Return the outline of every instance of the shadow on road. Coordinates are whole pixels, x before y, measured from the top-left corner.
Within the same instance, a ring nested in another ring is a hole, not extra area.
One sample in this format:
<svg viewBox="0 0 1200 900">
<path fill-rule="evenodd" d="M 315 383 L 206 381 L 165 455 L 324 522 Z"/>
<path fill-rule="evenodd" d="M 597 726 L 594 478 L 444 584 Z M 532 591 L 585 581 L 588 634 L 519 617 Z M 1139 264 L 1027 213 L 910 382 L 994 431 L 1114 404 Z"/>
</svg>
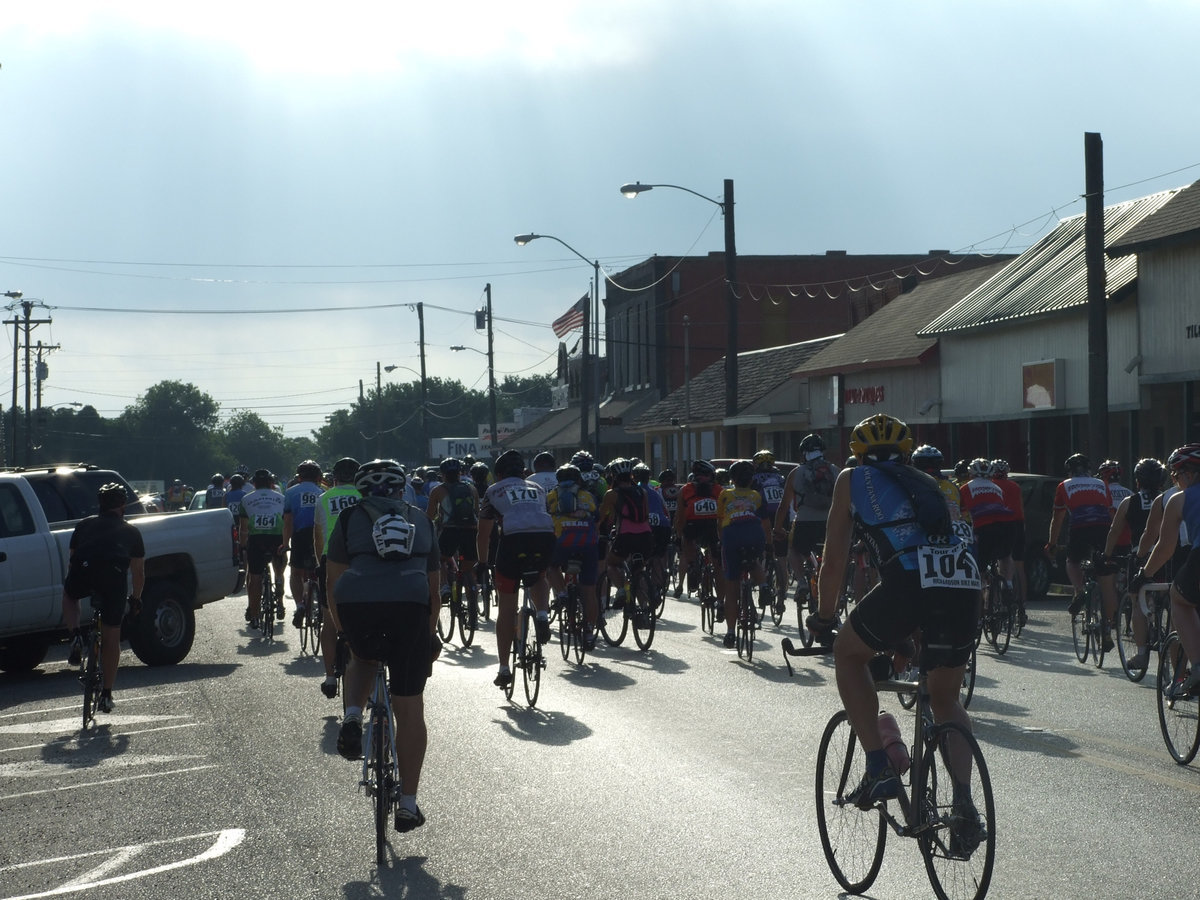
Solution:
<svg viewBox="0 0 1200 900">
<path fill-rule="evenodd" d="M 549 746 L 564 746 L 591 736 L 593 730 L 577 719 L 564 713 L 551 712 L 535 708 L 519 707 L 509 705 L 502 710 L 508 719 L 494 719 L 510 737 L 530 741 Z"/>
<path fill-rule="evenodd" d="M 371 900 L 382 897 L 403 897 L 409 900 L 461 900 L 467 896 L 467 888 L 457 885 L 441 883 L 425 869 L 426 857 L 420 856 L 397 857 L 393 855 L 389 865 L 374 870 L 371 881 L 352 881 L 344 885 L 345 900 Z"/>
</svg>

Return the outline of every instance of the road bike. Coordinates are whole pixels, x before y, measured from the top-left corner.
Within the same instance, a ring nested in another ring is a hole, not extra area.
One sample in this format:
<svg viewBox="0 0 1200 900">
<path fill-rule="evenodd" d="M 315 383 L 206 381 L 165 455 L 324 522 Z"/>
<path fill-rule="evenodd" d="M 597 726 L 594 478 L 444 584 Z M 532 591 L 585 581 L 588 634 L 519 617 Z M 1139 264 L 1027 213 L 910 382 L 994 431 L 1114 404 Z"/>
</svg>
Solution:
<svg viewBox="0 0 1200 900">
<path fill-rule="evenodd" d="M 778 593 L 776 562 L 771 542 L 769 542 L 762 556 L 762 563 L 764 575 L 763 583 L 757 586 L 758 619 L 761 623 L 769 613 L 775 626 L 781 625 L 785 611 L 785 595 L 782 591 Z"/>
<path fill-rule="evenodd" d="M 607 584 L 600 594 L 602 598 L 599 625 L 606 642 L 612 646 L 621 646 L 631 623 L 635 641 L 639 649 L 645 651 L 650 649 L 655 635 L 657 618 L 654 613 L 657 601 L 646 561 L 642 554 L 634 553 L 620 564 L 624 575 L 624 585 L 619 591 L 621 598 L 620 609 L 613 608 Z"/>
<path fill-rule="evenodd" d="M 1148 656 L 1146 664 L 1139 667 L 1131 664 L 1138 652 L 1137 631 L 1143 631 L 1143 644 L 1149 650 L 1160 654 L 1171 629 L 1171 619 L 1169 599 L 1169 583 L 1147 583 L 1141 588 L 1137 596 L 1125 593 L 1118 608 L 1114 636 L 1124 673 L 1130 681 L 1139 682 L 1145 675 L 1149 666 Z"/>
<path fill-rule="evenodd" d="M 794 594 L 797 608 L 797 626 L 802 643 L 806 647 L 811 647 L 815 636 L 807 627 L 806 620 L 808 616 L 817 612 L 818 587 L 817 582 L 821 561 L 816 552 L 810 551 L 803 559 L 801 570 L 796 574 L 797 584 Z"/>
<path fill-rule="evenodd" d="M 1194 689 L 1186 692 L 1182 690 L 1183 683 L 1190 675 L 1191 665 L 1183 648 L 1177 632 L 1171 632 L 1166 638 L 1160 654 L 1156 689 L 1159 723 L 1164 742 L 1171 757 L 1180 765 L 1186 765 L 1194 759 L 1200 744 L 1200 698 Z"/>
<path fill-rule="evenodd" d="M 452 639 L 457 622 L 462 648 L 470 648 L 477 629 L 479 610 L 476 598 L 471 596 L 470 588 L 466 580 L 466 563 L 460 555 L 452 559 L 452 578 L 450 582 L 448 594 L 444 594 L 437 622 L 438 635 L 444 643 Z"/>
<path fill-rule="evenodd" d="M 101 656 L 101 616 L 97 609 L 94 621 L 89 625 L 85 626 L 81 636 L 82 652 L 79 678 L 83 691 L 82 727 L 85 731 L 94 720 L 103 687 L 103 666 Z"/>
<path fill-rule="evenodd" d="M 320 600 L 320 586 L 317 574 L 314 570 L 305 579 L 303 594 L 303 615 L 300 626 L 301 652 L 310 652 L 314 657 L 320 654 L 321 650 L 320 644 L 323 621 L 323 610 Z"/>
<path fill-rule="evenodd" d="M 981 621 L 981 631 L 998 655 L 1003 655 L 1009 647 L 1017 618 L 1015 600 L 1012 589 L 1005 585 L 996 562 L 992 560 L 985 573 L 985 588 L 987 600 L 987 607 L 983 613 Z"/>
<path fill-rule="evenodd" d="M 934 723 L 926 678 L 922 672 L 916 681 L 901 681 L 894 677 L 875 683 L 878 692 L 916 693 L 917 701 L 911 742 L 912 756 L 907 772 L 900 772 L 900 792 L 894 801 L 882 800 L 861 807 L 853 795 L 866 772 L 866 757 L 843 709 L 828 721 L 818 747 L 815 787 L 818 828 L 826 861 L 839 884 L 849 893 L 862 894 L 873 884 L 881 867 L 887 834 L 916 839 L 934 892 L 941 900 L 980 899 L 986 895 L 994 867 L 996 836 L 994 798 L 985 759 L 973 734 L 957 722 Z M 798 653 L 808 655 L 829 651 L 818 648 Z"/>
<path fill-rule="evenodd" d="M 492 605 L 496 600 L 491 566 L 481 560 L 476 569 L 476 583 L 478 590 L 476 598 L 479 609 L 479 614 L 484 621 L 490 621 Z"/>
<path fill-rule="evenodd" d="M 543 649 L 537 637 L 535 623 L 536 612 L 529 587 L 525 587 L 522 592 L 522 602 L 518 612 L 514 639 L 509 651 L 510 665 L 509 669 L 513 676 L 504 687 L 505 697 L 511 701 L 514 691 L 517 670 L 521 671 L 525 694 L 530 707 L 535 707 L 540 692 L 541 674 L 546 665 Z"/>
<path fill-rule="evenodd" d="M 700 557 L 697 565 L 698 597 L 700 605 L 702 630 L 711 635 L 714 631 L 715 623 L 718 617 L 718 610 L 723 611 L 723 604 L 716 592 L 716 575 L 711 550 L 705 547 L 699 549 Z"/>
<path fill-rule="evenodd" d="M 582 567 L 582 561 L 577 558 L 569 558 L 566 563 L 563 572 L 566 589 L 565 595 L 557 604 L 561 606 L 558 617 L 558 639 L 563 660 L 567 661 L 573 652 L 577 664 L 582 664 L 588 650 L 594 646 L 594 634 L 590 639 L 585 636 L 585 613 L 579 587 L 578 577 Z"/>
<path fill-rule="evenodd" d="M 251 621 L 251 628 L 257 627 L 264 638 L 272 641 L 275 631 L 275 619 L 278 611 L 282 609 L 282 593 L 281 586 L 277 586 L 274 581 L 270 555 L 268 556 L 260 573 L 261 583 L 260 614 L 257 622 Z"/>
<path fill-rule="evenodd" d="M 375 682 L 366 710 L 363 738 L 364 752 L 360 784 L 373 805 L 376 845 L 376 861 L 379 866 L 385 862 L 387 827 L 396 810 L 401 783 L 397 760 L 394 723 L 384 662 L 379 662 L 376 669 Z"/>
<path fill-rule="evenodd" d="M 1108 625 L 1103 615 L 1101 594 L 1095 577 L 1096 559 L 1081 561 L 1080 566 L 1085 578 L 1083 607 L 1071 617 L 1072 633 L 1075 654 L 1080 663 L 1086 663 L 1090 652 L 1097 667 L 1102 667 L 1106 650 L 1104 638 L 1108 637 Z"/>
</svg>

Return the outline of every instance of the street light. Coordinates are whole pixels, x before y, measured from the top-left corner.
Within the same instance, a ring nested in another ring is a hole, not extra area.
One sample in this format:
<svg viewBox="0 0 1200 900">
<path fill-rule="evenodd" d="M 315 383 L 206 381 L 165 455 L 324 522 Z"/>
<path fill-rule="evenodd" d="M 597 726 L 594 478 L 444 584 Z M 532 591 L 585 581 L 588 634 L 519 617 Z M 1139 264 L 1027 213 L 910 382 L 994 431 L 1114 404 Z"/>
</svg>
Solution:
<svg viewBox="0 0 1200 900">
<path fill-rule="evenodd" d="M 590 260 L 568 243 L 553 235 L 528 233 L 514 236 L 514 242 L 519 246 L 524 246 L 535 239 L 544 238 L 558 242 L 586 263 L 592 266 L 594 271 L 593 284 L 593 308 L 591 328 L 596 337 L 595 352 L 591 355 L 589 345 L 588 316 L 585 316 L 581 365 L 581 447 L 586 449 L 589 444 L 588 416 L 590 407 L 594 406 L 595 430 L 594 455 L 599 459 L 600 449 L 599 389 L 597 389 L 594 402 L 590 400 L 592 375 L 590 369 L 589 354 L 598 360 L 599 352 L 599 260 Z"/>
<path fill-rule="evenodd" d="M 726 299 L 727 310 L 726 394 L 725 415 L 727 422 L 737 416 L 738 299 L 735 288 L 737 281 L 734 215 L 734 191 L 732 179 L 724 179 L 724 200 L 717 200 L 686 187 L 672 184 L 656 184 L 628 183 L 621 186 L 620 192 L 629 199 L 657 187 L 681 190 L 720 206 L 724 220 Z M 726 424 L 724 431 L 725 455 L 734 458 L 738 456 L 736 424 Z"/>
</svg>

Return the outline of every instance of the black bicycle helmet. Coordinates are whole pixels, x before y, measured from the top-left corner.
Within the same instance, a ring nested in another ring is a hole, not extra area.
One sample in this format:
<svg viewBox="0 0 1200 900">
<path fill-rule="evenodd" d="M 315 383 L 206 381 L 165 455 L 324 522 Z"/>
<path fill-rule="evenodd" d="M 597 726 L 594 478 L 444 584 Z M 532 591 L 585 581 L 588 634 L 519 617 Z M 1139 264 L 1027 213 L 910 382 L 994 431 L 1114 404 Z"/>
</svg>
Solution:
<svg viewBox="0 0 1200 900">
<path fill-rule="evenodd" d="M 1097 474 L 1105 483 L 1110 483 L 1121 479 L 1123 472 L 1122 466 L 1119 461 L 1109 459 L 1102 462 L 1098 469 Z"/>
<path fill-rule="evenodd" d="M 352 483 L 359 468 L 360 464 L 358 460 L 350 457 L 345 457 L 337 461 L 334 465 L 332 470 L 334 479 L 340 483 L 345 484 Z"/>
<path fill-rule="evenodd" d="M 360 466 L 354 477 L 354 487 L 364 495 L 391 495 L 401 492 L 407 483 L 407 476 L 402 466 L 393 459 L 375 459 Z"/>
<path fill-rule="evenodd" d="M 672 484 L 677 480 L 677 476 L 674 470 L 670 468 L 666 468 L 659 473 L 657 479 L 662 484 Z"/>
<path fill-rule="evenodd" d="M 224 477 L 219 473 L 215 473 L 210 480 L 210 482 L 213 487 L 222 488 L 224 485 Z"/>
<path fill-rule="evenodd" d="M 939 473 L 944 464 L 944 457 L 941 451 L 932 445 L 925 444 L 916 448 L 911 455 L 911 463 L 913 467 L 926 472 Z"/>
<path fill-rule="evenodd" d="M 245 479 L 243 475 L 236 473 L 230 476 L 230 488 L 233 490 L 241 489 L 245 483 Z"/>
<path fill-rule="evenodd" d="M 264 468 L 255 470 L 251 482 L 255 488 L 271 488 L 274 483 L 274 475 L 268 470 Z"/>
<path fill-rule="evenodd" d="M 449 457 L 441 461 L 439 467 L 442 473 L 457 473 L 461 472 L 462 466 L 461 462 L 457 458 Z"/>
<path fill-rule="evenodd" d="M 742 459 L 735 462 L 729 467 L 729 476 L 735 485 L 739 487 L 748 487 L 753 479 L 755 472 L 755 465 L 749 460 Z"/>
<path fill-rule="evenodd" d="M 581 473 L 578 467 L 570 464 L 566 464 L 556 469 L 556 478 L 559 483 L 580 483 L 582 479 Z"/>
<path fill-rule="evenodd" d="M 1133 472 L 1135 483 L 1141 488 L 1149 490 L 1159 490 L 1163 482 L 1165 471 L 1163 464 L 1155 458 L 1143 458 L 1136 463 Z"/>
<path fill-rule="evenodd" d="M 1065 469 L 1068 475 L 1076 476 L 1089 474 L 1090 468 L 1090 462 L 1087 456 L 1080 453 L 1076 453 L 1067 458 L 1065 462 Z"/>
<path fill-rule="evenodd" d="M 116 482 L 110 482 L 100 487 L 97 493 L 98 507 L 101 511 L 116 509 L 124 506 L 128 501 L 128 495 L 124 486 Z"/>
<path fill-rule="evenodd" d="M 631 459 L 618 458 L 609 463 L 609 469 L 614 479 L 626 476 L 631 476 L 634 468 L 634 463 Z"/>
<path fill-rule="evenodd" d="M 535 471 L 550 471 L 555 470 L 557 464 L 553 455 L 547 451 L 541 451 L 535 457 L 533 463 L 533 467 Z"/>
<path fill-rule="evenodd" d="M 647 484 L 651 479 L 651 470 L 649 466 L 639 461 L 632 469 L 632 474 L 635 481 L 640 484 Z"/>
<path fill-rule="evenodd" d="M 807 454 L 811 452 L 822 452 L 826 449 L 823 439 L 818 435 L 814 433 L 810 433 L 801 440 L 799 447 L 801 454 Z"/>
<path fill-rule="evenodd" d="M 510 449 L 499 456 L 494 463 L 494 469 L 498 478 L 517 477 L 523 477 L 525 469 L 525 462 L 518 450 Z"/>
<path fill-rule="evenodd" d="M 321 466 L 311 459 L 302 462 L 297 466 L 296 473 L 302 480 L 315 482 L 320 480 L 323 474 Z"/>
<path fill-rule="evenodd" d="M 705 475 L 711 478 L 715 478 L 716 474 L 716 468 L 711 462 L 701 459 L 693 461 L 692 468 L 692 475 L 697 478 L 701 475 Z"/>
<path fill-rule="evenodd" d="M 478 461 L 470 466 L 470 474 L 473 479 L 478 480 L 486 480 L 490 473 L 490 470 L 487 464 L 481 461 Z"/>
</svg>

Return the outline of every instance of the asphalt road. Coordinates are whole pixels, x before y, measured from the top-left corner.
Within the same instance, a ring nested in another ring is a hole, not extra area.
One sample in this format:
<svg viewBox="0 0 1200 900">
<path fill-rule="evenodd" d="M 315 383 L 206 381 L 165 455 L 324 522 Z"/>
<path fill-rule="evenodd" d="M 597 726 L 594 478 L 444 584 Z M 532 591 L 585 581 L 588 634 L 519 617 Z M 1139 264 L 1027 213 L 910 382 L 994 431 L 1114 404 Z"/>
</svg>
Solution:
<svg viewBox="0 0 1200 900">
<path fill-rule="evenodd" d="M 839 706 L 829 661 L 811 658 L 789 679 L 778 644 L 793 628 L 763 630 L 750 665 L 700 632 L 697 605 L 671 599 L 650 654 L 626 648 L 602 650 L 580 667 L 563 662 L 553 644 L 537 710 L 509 702 L 490 684 L 496 663 L 493 630 L 484 628 L 471 651 L 448 647 L 426 692 L 431 744 L 419 798 L 428 824 L 409 835 L 392 834 L 388 864 L 375 866 L 370 804 L 357 788 L 359 765 L 342 760 L 334 750 L 340 701 L 326 701 L 318 691 L 320 664 L 300 654 L 297 633 L 289 626 L 269 645 L 243 629 L 240 596 L 200 610 L 197 642 L 189 658 L 175 668 L 149 669 L 124 652 L 113 712 L 85 734 L 79 728 L 80 689 L 60 650 L 32 676 L 0 676 L 0 898 L 83 895 L 90 898 L 367 897 L 454 898 L 834 898 L 840 894 L 822 855 L 814 814 L 814 759 L 823 725 Z M 998 848 L 991 898 L 1200 896 L 1189 865 L 1164 864 L 1200 823 L 1200 770 L 1174 764 L 1160 739 L 1152 679 L 1138 686 L 1125 680 L 1114 655 L 1102 671 L 1074 660 L 1063 603 L 1053 600 L 1032 610 L 1031 624 L 1003 658 L 981 650 L 977 690 L 970 709 L 996 791 Z M 932 897 L 916 843 L 892 838 L 872 898 Z"/>
</svg>

